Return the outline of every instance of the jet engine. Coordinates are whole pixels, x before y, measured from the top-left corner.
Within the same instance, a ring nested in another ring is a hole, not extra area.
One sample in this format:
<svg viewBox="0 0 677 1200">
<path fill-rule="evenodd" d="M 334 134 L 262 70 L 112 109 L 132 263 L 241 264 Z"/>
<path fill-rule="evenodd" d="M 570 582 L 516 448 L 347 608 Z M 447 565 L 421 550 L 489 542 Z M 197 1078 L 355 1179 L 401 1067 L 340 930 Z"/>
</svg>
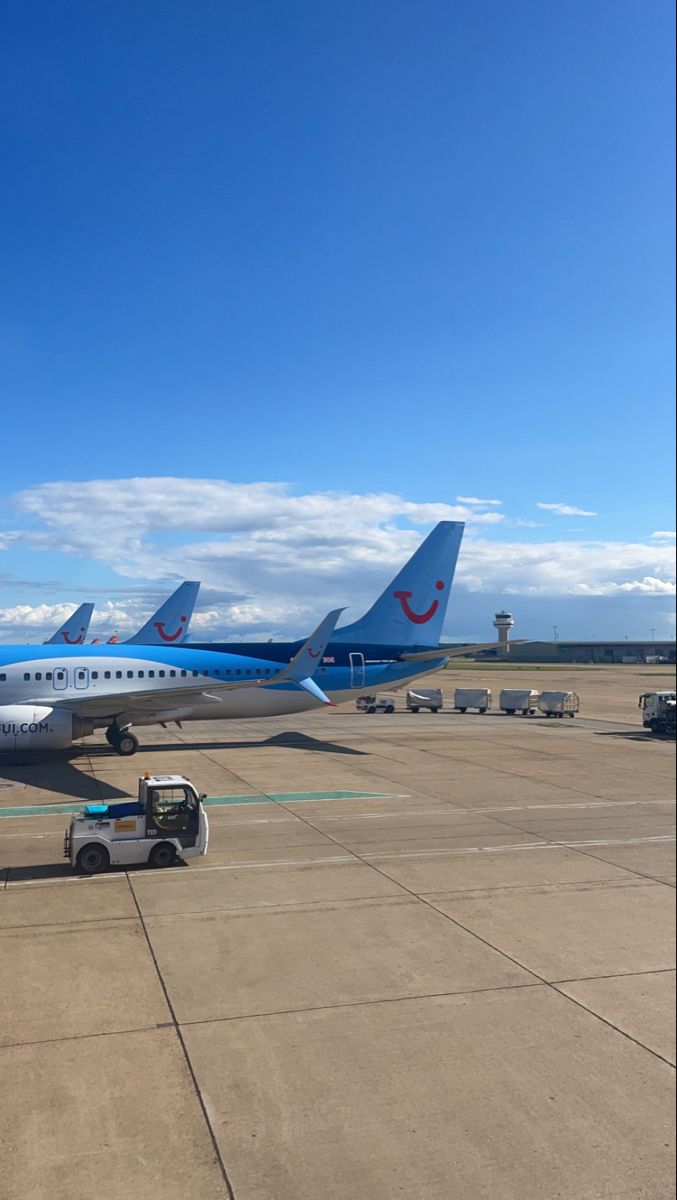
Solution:
<svg viewBox="0 0 677 1200">
<path fill-rule="evenodd" d="M 79 717 L 68 710 L 28 704 L 0 706 L 0 751 L 56 749 L 69 747 L 75 739 L 85 736 L 93 732 L 93 721 Z"/>
</svg>

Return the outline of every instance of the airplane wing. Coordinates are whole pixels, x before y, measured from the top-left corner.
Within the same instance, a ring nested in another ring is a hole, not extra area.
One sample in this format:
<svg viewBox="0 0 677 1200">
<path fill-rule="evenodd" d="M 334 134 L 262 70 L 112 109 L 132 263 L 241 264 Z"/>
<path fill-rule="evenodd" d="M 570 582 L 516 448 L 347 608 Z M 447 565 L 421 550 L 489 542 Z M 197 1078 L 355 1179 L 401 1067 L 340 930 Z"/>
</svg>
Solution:
<svg viewBox="0 0 677 1200">
<path fill-rule="evenodd" d="M 56 706 L 75 712 L 84 717 L 114 717 L 121 713 L 133 720 L 134 714 L 169 714 L 186 715 L 196 700 L 218 703 L 221 695 L 234 690 L 274 687 L 283 683 L 294 683 L 325 705 L 331 705 L 331 701 L 312 679 L 340 615 L 345 609 L 337 609 L 329 613 L 286 666 L 273 675 L 262 679 L 226 681 L 211 676 L 193 684 L 169 688 L 102 693 L 59 700 Z M 40 699 L 32 702 L 55 706 L 55 699 L 53 694 L 49 700 Z"/>
<path fill-rule="evenodd" d="M 464 657 L 488 649 L 496 649 L 499 645 L 497 640 L 489 643 L 479 644 L 469 644 L 465 646 L 443 645 L 436 648 L 418 652 L 405 652 L 400 655 L 401 661 L 423 662 L 446 658 L 455 658 Z M 512 639 L 510 645 L 522 645 L 529 639 Z"/>
<path fill-rule="evenodd" d="M 86 637 L 94 607 L 94 603 L 83 603 L 44 644 L 74 645 L 83 643 Z"/>
<path fill-rule="evenodd" d="M 125 640 L 123 644 L 160 645 L 179 645 L 185 640 L 200 586 L 200 582 L 188 581 L 182 583 L 136 634 Z"/>
</svg>

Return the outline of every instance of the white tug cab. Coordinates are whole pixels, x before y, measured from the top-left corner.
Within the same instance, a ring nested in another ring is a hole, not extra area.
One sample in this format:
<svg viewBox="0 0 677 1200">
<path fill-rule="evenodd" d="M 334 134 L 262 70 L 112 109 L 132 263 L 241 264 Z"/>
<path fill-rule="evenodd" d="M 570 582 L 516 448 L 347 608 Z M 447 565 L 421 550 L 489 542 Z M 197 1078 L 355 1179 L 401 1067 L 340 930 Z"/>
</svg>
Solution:
<svg viewBox="0 0 677 1200">
<path fill-rule="evenodd" d="M 112 804 L 92 804 L 73 816 L 64 838 L 64 854 L 74 868 L 85 874 L 97 874 L 112 866 L 123 866 L 146 863 L 154 867 L 170 867 L 178 861 L 206 854 L 208 844 L 209 826 L 203 803 L 205 797 L 199 794 L 189 779 L 179 775 L 151 775 L 147 771 L 139 780 L 138 800 L 126 800 Z"/>
</svg>

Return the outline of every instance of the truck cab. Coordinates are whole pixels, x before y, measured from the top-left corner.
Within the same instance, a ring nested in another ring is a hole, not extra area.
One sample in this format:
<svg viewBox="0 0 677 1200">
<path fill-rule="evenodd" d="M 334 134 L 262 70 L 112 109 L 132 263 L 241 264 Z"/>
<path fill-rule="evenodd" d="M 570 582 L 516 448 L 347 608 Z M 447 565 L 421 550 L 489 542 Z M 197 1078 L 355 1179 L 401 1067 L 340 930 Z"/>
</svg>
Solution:
<svg viewBox="0 0 677 1200">
<path fill-rule="evenodd" d="M 642 710 L 643 726 L 648 729 L 654 734 L 675 737 L 677 702 L 677 694 L 673 691 L 656 691 L 642 694 L 639 698 L 639 705 Z"/>
<path fill-rule="evenodd" d="M 147 773 L 139 779 L 138 798 L 111 804 L 92 804 L 73 816 L 64 841 L 64 854 L 75 868 L 86 874 L 98 873 L 110 867 L 146 863 L 154 867 L 172 866 L 178 861 L 205 854 L 208 846 L 208 821 L 202 797 L 188 778 L 177 775 L 151 775 Z"/>
</svg>

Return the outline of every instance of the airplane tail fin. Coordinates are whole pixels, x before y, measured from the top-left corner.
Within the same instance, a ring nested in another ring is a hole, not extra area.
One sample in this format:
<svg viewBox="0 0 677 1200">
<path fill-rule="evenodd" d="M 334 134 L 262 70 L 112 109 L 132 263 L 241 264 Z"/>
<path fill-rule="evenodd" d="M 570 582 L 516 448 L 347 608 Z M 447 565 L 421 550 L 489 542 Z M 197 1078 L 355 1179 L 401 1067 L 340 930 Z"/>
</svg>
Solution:
<svg viewBox="0 0 677 1200">
<path fill-rule="evenodd" d="M 199 582 L 183 582 L 160 608 L 135 635 L 125 640 L 124 644 L 159 645 L 179 645 L 185 640 L 200 586 Z"/>
<path fill-rule="evenodd" d="M 73 645 L 82 644 L 85 640 L 94 608 L 94 603 L 83 603 L 50 638 L 46 640 L 45 644 L 68 644 Z"/>
<path fill-rule="evenodd" d="M 436 646 L 439 640 L 446 611 L 465 525 L 461 522 L 444 521 L 438 523 L 376 602 L 360 620 L 335 631 L 332 637 L 333 642 L 355 642 L 408 646 Z"/>
</svg>

